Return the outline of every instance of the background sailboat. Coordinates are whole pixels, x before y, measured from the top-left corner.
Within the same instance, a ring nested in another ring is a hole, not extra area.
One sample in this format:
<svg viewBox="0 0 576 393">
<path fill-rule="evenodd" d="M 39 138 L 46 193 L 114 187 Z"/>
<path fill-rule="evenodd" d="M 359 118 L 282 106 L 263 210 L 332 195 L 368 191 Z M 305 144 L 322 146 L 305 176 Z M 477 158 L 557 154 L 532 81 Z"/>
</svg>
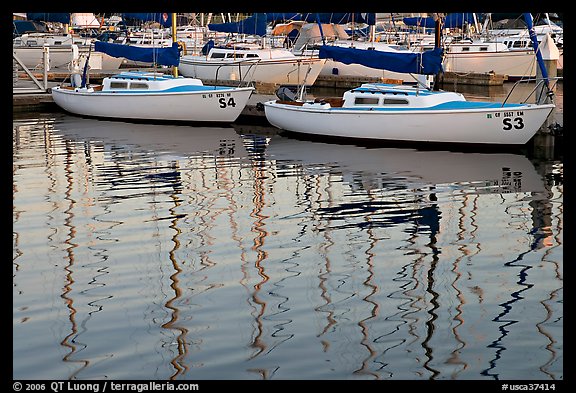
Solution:
<svg viewBox="0 0 576 393">
<path fill-rule="evenodd" d="M 229 41 L 224 45 L 218 45 L 213 41 L 206 45 L 201 54 L 190 54 L 182 56 L 180 68 L 183 75 L 204 80 L 237 80 L 248 83 L 264 83 L 282 85 L 313 85 L 326 60 L 308 56 L 297 56 L 286 48 L 266 46 L 264 38 L 267 34 L 267 14 L 257 13 L 241 21 L 207 25 L 210 31 L 234 33 L 245 37 L 251 35 L 251 42 L 243 41 Z"/>
<path fill-rule="evenodd" d="M 91 37 L 83 37 L 76 32 L 71 34 L 65 27 L 64 31 L 55 31 L 29 32 L 15 36 L 13 40 L 13 51 L 27 68 L 32 69 L 43 66 L 43 52 L 46 47 L 49 51 L 49 60 L 48 69 L 67 69 L 72 62 L 73 52 L 72 45 L 76 45 L 84 62 L 88 59 L 90 68 L 110 70 L 118 69 L 122 63 L 122 59 L 113 57 L 101 52 L 89 57 L 90 48 L 94 45 L 95 39 Z M 87 26 L 74 25 L 75 13 L 27 13 L 27 20 L 33 22 L 62 24 L 69 27 L 76 27 L 77 32 Z M 87 18 L 83 13 L 83 21 Z"/>
</svg>

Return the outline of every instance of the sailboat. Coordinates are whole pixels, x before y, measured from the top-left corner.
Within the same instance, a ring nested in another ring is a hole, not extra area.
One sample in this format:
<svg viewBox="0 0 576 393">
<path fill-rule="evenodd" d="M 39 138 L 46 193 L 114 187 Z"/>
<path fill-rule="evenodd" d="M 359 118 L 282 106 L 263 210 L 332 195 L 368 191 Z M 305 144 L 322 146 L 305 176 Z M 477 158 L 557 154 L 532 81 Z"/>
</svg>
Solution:
<svg viewBox="0 0 576 393">
<path fill-rule="evenodd" d="M 293 100 L 285 99 L 271 100 L 263 103 L 266 117 L 269 123 L 276 127 L 292 132 L 317 136 L 369 139 L 410 142 L 430 142 L 490 145 L 522 145 L 527 143 L 542 126 L 555 107 L 554 103 L 521 103 L 468 101 L 462 94 L 413 86 L 408 86 L 378 83 L 367 83 L 347 91 L 340 97 L 309 100 Z M 330 58 L 346 63 L 357 63 L 369 66 L 390 69 L 394 71 L 434 75 L 442 71 L 442 47 L 420 53 L 400 54 L 357 49 L 321 46 L 319 57 Z M 549 89 L 545 97 L 551 97 L 550 83 L 541 56 L 538 63 L 542 71 L 543 78 L 541 87 Z M 535 54 L 539 55 L 536 38 L 534 34 Z M 540 88 L 538 83 L 535 90 Z"/>
<path fill-rule="evenodd" d="M 128 71 L 104 78 L 101 85 L 87 84 L 87 65 L 81 76 L 77 65 L 72 75 L 70 85 L 62 85 L 52 88 L 52 96 L 55 103 L 65 110 L 74 114 L 95 117 L 122 119 L 201 122 L 233 122 L 239 117 L 254 90 L 254 87 L 213 86 L 204 84 L 200 79 L 178 76 L 178 66 L 180 58 L 178 43 L 174 42 L 170 48 L 142 48 L 97 41 L 94 46 L 94 50 L 103 52 L 116 57 L 123 57 L 138 61 L 148 61 L 161 65 L 172 66 L 173 75 L 155 72 Z M 173 36 L 175 41 L 176 35 L 174 31 Z M 172 25 L 175 30 L 175 20 Z"/>
<path fill-rule="evenodd" d="M 444 65 L 444 71 L 458 73 L 482 73 L 492 72 L 499 75 L 506 75 L 508 81 L 515 81 L 529 77 L 535 78 L 538 72 L 533 49 L 529 47 L 513 49 L 502 42 L 490 39 L 484 35 L 478 36 L 469 34 L 465 37 L 447 36 L 445 42 Z M 450 28 L 468 29 L 467 26 L 475 26 L 480 31 L 479 23 L 475 13 L 451 13 L 446 15 L 443 27 Z M 434 19 L 430 16 L 426 18 L 414 17 L 403 18 L 404 24 L 408 26 L 420 26 L 424 28 L 434 28 L 435 24 Z M 423 38 L 410 46 L 416 51 L 432 49 L 434 45 L 434 38 Z"/>
<path fill-rule="evenodd" d="M 78 23 L 87 23 L 78 19 L 81 14 L 75 13 L 26 13 L 27 22 L 38 23 L 34 26 L 43 26 L 42 31 L 29 31 L 13 38 L 13 52 L 26 67 L 30 69 L 40 68 L 43 63 L 44 51 L 49 50 L 47 70 L 56 69 L 64 69 L 68 67 L 71 61 L 72 45 L 77 45 L 82 58 L 81 62 L 86 61 L 91 46 L 95 39 L 68 32 L 49 32 L 44 24 L 49 21 L 73 26 L 79 29 L 83 27 Z M 123 59 L 115 58 L 104 53 L 99 53 L 89 57 L 89 68 L 94 69 L 112 70 L 120 68 Z M 90 20 L 89 16 L 84 16 L 85 20 Z M 95 19 L 94 14 L 89 14 Z"/>
<path fill-rule="evenodd" d="M 237 80 L 246 83 L 264 83 L 282 85 L 302 85 L 309 86 L 313 85 L 327 60 L 311 56 L 299 56 L 284 48 L 266 46 L 262 44 L 251 42 L 231 42 L 224 46 L 218 45 L 213 41 L 208 41 L 201 54 L 188 54 L 182 56 L 181 65 L 181 73 L 186 76 L 198 78 L 205 80 Z M 242 34 L 254 37 L 264 37 L 267 33 L 266 25 L 267 21 L 267 14 L 257 13 L 241 21 L 218 24 L 208 24 L 210 31 Z"/>
</svg>

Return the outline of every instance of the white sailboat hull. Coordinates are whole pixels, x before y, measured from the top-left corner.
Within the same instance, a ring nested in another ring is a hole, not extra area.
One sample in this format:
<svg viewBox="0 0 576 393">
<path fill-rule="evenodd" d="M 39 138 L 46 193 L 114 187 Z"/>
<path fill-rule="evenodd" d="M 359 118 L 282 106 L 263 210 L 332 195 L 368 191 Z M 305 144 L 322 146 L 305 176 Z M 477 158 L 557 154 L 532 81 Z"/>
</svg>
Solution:
<svg viewBox="0 0 576 393">
<path fill-rule="evenodd" d="M 184 121 L 219 122 L 233 122 L 238 118 L 245 106 L 253 90 L 252 88 L 234 88 L 227 90 L 216 90 L 212 94 L 208 90 L 197 92 L 173 93 L 132 93 L 87 91 L 82 91 L 78 89 L 67 89 L 60 87 L 56 87 L 51 90 L 55 103 L 70 113 L 87 116 L 110 118 L 149 120 Z"/>
<path fill-rule="evenodd" d="M 304 134 L 337 137 L 417 142 L 429 142 L 518 145 L 527 143 L 542 125 L 554 107 L 554 104 L 534 106 L 529 104 L 513 108 L 453 110 L 431 110 L 427 109 L 401 110 L 359 110 L 344 108 L 330 108 L 329 104 L 325 104 L 326 109 L 319 108 L 320 105 L 314 105 L 310 108 L 299 105 L 269 101 L 264 103 L 266 118 L 274 126 L 285 130 Z"/>
<path fill-rule="evenodd" d="M 508 79 L 516 79 L 530 77 L 536 77 L 537 69 L 537 65 L 533 51 L 529 50 L 525 51 L 489 52 L 472 52 L 468 53 L 462 52 L 453 53 L 449 52 L 445 54 L 444 67 L 444 71 L 448 72 L 467 73 L 484 73 L 492 71 L 496 74 L 501 75 L 508 75 Z"/>
<path fill-rule="evenodd" d="M 425 75 L 402 73 L 386 70 L 372 68 L 359 64 L 345 64 L 328 58 L 320 73 L 319 77 L 331 77 L 335 78 L 340 77 L 371 78 L 380 78 L 384 80 L 390 79 L 395 80 L 400 80 L 404 83 L 414 83 L 418 82 L 426 86 L 427 79 Z"/>
<path fill-rule="evenodd" d="M 43 61 L 43 46 L 22 46 L 20 47 L 14 46 L 13 50 L 18 58 L 27 68 L 32 69 L 42 67 Z M 67 69 L 71 63 L 73 54 L 71 45 L 55 45 L 48 46 L 49 54 L 49 69 L 53 69 L 58 68 L 63 69 Z M 115 70 L 119 68 L 123 60 L 122 58 L 116 58 L 103 53 L 91 51 L 89 61 L 90 69 L 95 70 L 101 69 L 104 70 Z M 86 56 L 88 53 L 88 47 L 80 47 L 80 53 L 84 55 L 81 59 L 80 67 L 84 67 Z"/>
<path fill-rule="evenodd" d="M 277 59 L 230 61 L 206 60 L 205 56 L 196 56 L 190 55 L 181 57 L 179 70 L 182 75 L 203 80 L 240 80 L 246 82 L 297 85 L 303 84 L 309 86 L 314 84 L 324 65 L 326 59 L 311 58 Z"/>
</svg>

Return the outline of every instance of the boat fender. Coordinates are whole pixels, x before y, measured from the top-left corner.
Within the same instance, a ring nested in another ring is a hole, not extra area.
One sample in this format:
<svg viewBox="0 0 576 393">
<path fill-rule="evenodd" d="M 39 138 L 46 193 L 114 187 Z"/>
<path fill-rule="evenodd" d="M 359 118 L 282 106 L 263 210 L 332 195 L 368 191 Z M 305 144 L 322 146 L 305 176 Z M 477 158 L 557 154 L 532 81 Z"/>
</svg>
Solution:
<svg viewBox="0 0 576 393">
<path fill-rule="evenodd" d="M 258 102 L 257 104 L 256 102 L 256 110 L 259 111 L 264 111 L 264 104 L 262 102 Z"/>
<path fill-rule="evenodd" d="M 548 128 L 550 132 L 551 135 L 560 137 L 563 136 L 563 125 L 562 125 L 557 122 L 555 124 L 551 124 Z"/>
</svg>

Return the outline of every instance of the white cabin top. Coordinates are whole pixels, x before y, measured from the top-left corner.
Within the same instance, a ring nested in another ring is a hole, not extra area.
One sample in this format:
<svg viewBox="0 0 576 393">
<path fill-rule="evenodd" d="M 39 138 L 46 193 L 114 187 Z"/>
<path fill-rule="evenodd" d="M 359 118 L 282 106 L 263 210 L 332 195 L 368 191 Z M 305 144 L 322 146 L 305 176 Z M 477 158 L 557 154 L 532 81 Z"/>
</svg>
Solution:
<svg viewBox="0 0 576 393">
<path fill-rule="evenodd" d="M 69 46 L 73 44 L 82 46 L 91 44 L 93 40 L 89 38 L 77 36 L 69 34 L 37 33 L 26 33 L 13 39 L 13 46 L 17 47 L 21 47 L 25 46 L 29 47 L 33 47 L 46 45 L 51 46 Z"/>
<path fill-rule="evenodd" d="M 343 108 L 374 107 L 415 108 L 423 108 L 435 106 L 445 102 L 466 101 L 463 95 L 459 93 L 444 91 L 433 91 L 413 86 L 377 83 L 364 83 L 359 87 L 346 91 L 343 96 L 344 101 Z"/>
<path fill-rule="evenodd" d="M 235 46 L 228 48 L 214 47 L 210 49 L 207 58 L 211 60 L 220 60 L 224 61 L 229 60 L 260 60 L 283 59 L 288 58 L 292 59 L 296 57 L 291 51 L 281 48 L 264 48 L 245 46 Z"/>
<path fill-rule="evenodd" d="M 203 82 L 199 79 L 178 77 L 180 78 L 174 78 L 173 76 L 154 72 L 123 72 L 103 79 L 103 91 L 159 91 L 179 89 L 191 86 L 203 86 Z"/>
</svg>

